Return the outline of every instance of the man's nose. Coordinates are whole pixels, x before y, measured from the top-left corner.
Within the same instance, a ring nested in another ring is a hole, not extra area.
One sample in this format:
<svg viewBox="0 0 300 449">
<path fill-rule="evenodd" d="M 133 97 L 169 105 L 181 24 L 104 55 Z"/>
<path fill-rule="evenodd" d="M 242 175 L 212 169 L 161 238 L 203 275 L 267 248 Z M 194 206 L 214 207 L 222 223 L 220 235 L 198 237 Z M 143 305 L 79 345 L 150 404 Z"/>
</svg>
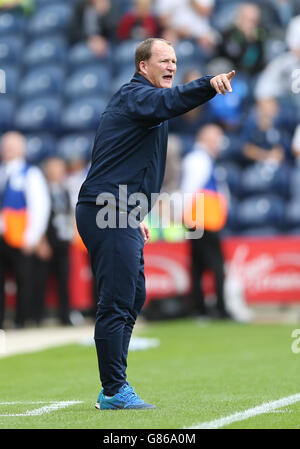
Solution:
<svg viewBox="0 0 300 449">
<path fill-rule="evenodd" d="M 173 72 L 174 71 L 176 70 L 176 64 L 170 63 L 167 68 L 168 70 Z"/>
</svg>

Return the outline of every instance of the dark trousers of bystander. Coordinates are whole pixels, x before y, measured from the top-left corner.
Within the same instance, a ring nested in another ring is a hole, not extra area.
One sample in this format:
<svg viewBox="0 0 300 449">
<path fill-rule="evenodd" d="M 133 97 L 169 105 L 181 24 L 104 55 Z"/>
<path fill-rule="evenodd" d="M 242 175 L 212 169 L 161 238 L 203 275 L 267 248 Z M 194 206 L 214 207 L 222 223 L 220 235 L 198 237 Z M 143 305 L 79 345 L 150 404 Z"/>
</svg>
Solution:
<svg viewBox="0 0 300 449">
<path fill-rule="evenodd" d="M 18 328 L 24 327 L 26 321 L 29 317 L 30 300 L 32 295 L 33 277 L 33 256 L 23 253 L 21 249 L 10 246 L 0 237 L 0 328 L 2 328 L 4 324 L 5 312 L 5 277 L 9 272 L 14 276 L 16 283 L 17 290 L 16 301 L 16 306 L 15 323 Z"/>
<path fill-rule="evenodd" d="M 58 311 L 58 317 L 62 325 L 70 324 L 70 312 L 69 277 L 70 268 L 69 251 L 69 242 L 56 247 L 52 247 L 52 257 L 48 260 L 43 260 L 35 256 L 34 266 L 35 264 L 35 292 L 32 304 L 31 315 L 34 321 L 39 325 L 45 317 L 45 302 L 47 293 L 48 281 L 51 273 L 53 274 L 57 287 Z"/>
<path fill-rule="evenodd" d="M 226 311 L 224 299 L 224 260 L 219 233 L 205 230 L 203 236 L 198 239 L 191 239 L 191 259 L 192 281 L 192 293 L 196 312 L 202 315 L 207 315 L 207 310 L 202 285 L 202 278 L 203 274 L 206 270 L 210 270 L 213 272 L 215 280 L 216 304 L 217 313 L 222 317 L 222 316 L 226 315 Z"/>
</svg>

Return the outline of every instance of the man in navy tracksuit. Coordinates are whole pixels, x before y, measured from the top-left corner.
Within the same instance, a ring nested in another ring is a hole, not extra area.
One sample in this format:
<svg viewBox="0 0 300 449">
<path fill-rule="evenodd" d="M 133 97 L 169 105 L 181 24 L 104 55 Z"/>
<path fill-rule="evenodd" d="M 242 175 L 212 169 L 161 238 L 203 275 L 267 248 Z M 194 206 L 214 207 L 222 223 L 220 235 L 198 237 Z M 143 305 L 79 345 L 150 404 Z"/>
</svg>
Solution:
<svg viewBox="0 0 300 449">
<path fill-rule="evenodd" d="M 214 77 L 207 76 L 183 85 L 171 88 L 176 71 L 176 57 L 174 49 L 170 43 L 161 39 L 148 39 L 137 46 L 135 57 L 136 72 L 131 81 L 123 86 L 112 98 L 101 118 L 95 139 L 90 170 L 80 190 L 76 213 L 77 227 L 89 253 L 93 273 L 96 280 L 99 298 L 95 328 L 95 338 L 102 389 L 95 407 L 102 409 L 142 409 L 155 407 L 139 398 L 126 379 L 127 358 L 129 342 L 136 319 L 145 301 L 145 287 L 143 249 L 150 237 L 148 228 L 142 221 L 144 214 L 141 213 L 139 226 L 124 226 L 124 215 L 128 216 L 134 207 L 120 197 L 120 185 L 126 201 L 131 194 L 143 193 L 148 200 L 147 213 L 151 207 L 151 193 L 159 193 L 164 176 L 167 146 L 168 126 L 167 120 L 186 112 L 213 98 L 216 93 L 224 94 L 231 91 L 230 80 L 234 75 L 234 71 Z M 108 222 L 106 228 L 99 219 L 101 211 L 109 202 L 102 201 L 101 196 L 116 199 L 110 203 L 117 213 L 115 222 Z"/>
</svg>

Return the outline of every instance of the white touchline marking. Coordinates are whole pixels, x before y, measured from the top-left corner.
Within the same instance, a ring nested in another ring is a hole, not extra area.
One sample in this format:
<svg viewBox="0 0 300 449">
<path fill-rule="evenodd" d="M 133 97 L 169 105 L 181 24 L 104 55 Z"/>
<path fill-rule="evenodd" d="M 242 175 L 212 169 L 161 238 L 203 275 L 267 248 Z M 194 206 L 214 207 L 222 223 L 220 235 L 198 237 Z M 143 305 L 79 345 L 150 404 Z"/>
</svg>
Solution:
<svg viewBox="0 0 300 449">
<path fill-rule="evenodd" d="M 11 414 L 0 414 L 0 416 L 36 416 L 51 412 L 55 410 L 57 410 L 68 407 L 72 405 L 81 403 L 84 401 L 59 401 L 51 403 L 50 404 L 51 405 L 46 405 L 46 406 L 31 410 L 27 410 L 27 411 L 23 413 Z M 6 403 L 2 402 L 0 405 L 20 404 L 23 402 L 11 402 Z M 22 403 L 30 404 L 45 403 L 49 404 L 50 403 L 48 402 L 24 402 Z"/>
<path fill-rule="evenodd" d="M 268 402 L 241 412 L 237 412 L 231 415 L 214 420 L 194 425 L 195 426 L 188 427 L 188 429 L 214 429 L 221 428 L 234 422 L 245 420 L 258 415 L 267 413 L 272 412 L 277 409 L 287 406 L 300 401 L 300 393 L 294 395 L 288 396 L 274 401 Z"/>
</svg>

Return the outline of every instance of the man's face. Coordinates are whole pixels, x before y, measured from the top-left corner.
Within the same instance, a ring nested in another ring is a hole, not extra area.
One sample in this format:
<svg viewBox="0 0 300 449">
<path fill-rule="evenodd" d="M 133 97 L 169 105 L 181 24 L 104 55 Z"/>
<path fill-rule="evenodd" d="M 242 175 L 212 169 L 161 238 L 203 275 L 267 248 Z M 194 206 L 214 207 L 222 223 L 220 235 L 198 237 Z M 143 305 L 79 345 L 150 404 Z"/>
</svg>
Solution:
<svg viewBox="0 0 300 449">
<path fill-rule="evenodd" d="M 155 87 L 162 88 L 171 88 L 173 83 L 177 68 L 176 64 L 177 62 L 176 55 L 173 47 L 163 42 L 154 42 L 152 46 L 152 52 L 150 59 L 146 61 L 142 61 L 140 64 L 140 70 L 143 76 L 151 82 Z"/>
</svg>

